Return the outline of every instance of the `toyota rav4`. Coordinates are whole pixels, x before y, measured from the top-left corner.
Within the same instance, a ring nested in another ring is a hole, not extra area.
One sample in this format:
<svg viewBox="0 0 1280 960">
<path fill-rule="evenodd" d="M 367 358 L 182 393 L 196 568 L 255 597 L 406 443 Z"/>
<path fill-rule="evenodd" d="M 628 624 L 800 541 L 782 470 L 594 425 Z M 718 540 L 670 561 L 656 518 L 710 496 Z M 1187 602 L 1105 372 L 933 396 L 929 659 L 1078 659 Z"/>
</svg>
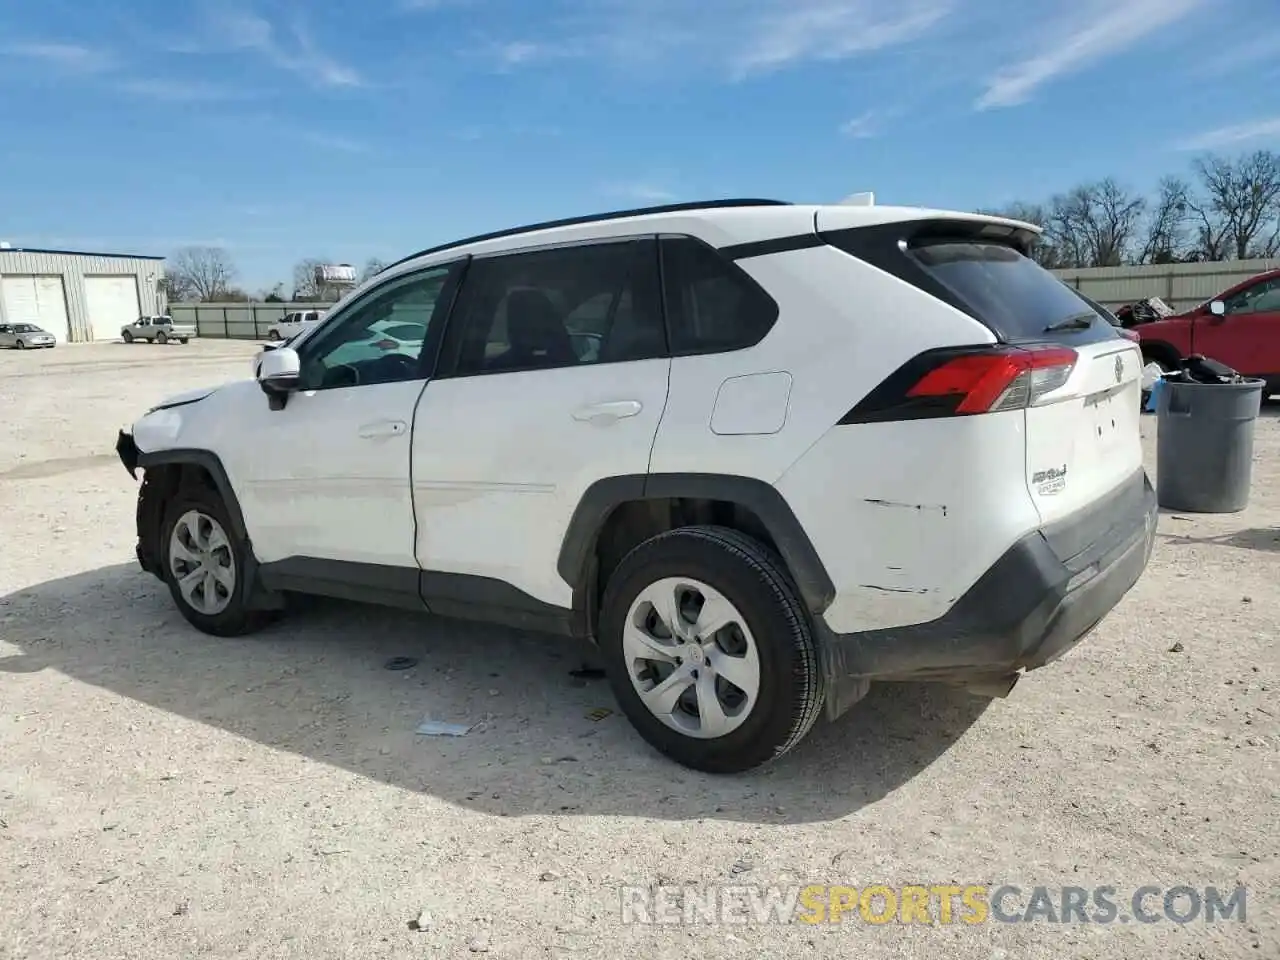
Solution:
<svg viewBox="0 0 1280 960">
<path fill-rule="evenodd" d="M 136 512 L 139 564 L 166 583 L 179 610 L 198 630 L 223 637 L 251 632 L 284 608 L 289 593 L 327 595 L 582 637 L 597 644 L 621 709 L 648 743 L 688 767 L 717 772 L 743 771 L 778 756 L 799 742 L 820 716 L 836 719 L 876 681 L 927 680 L 961 685 L 983 696 L 1004 696 L 1023 673 L 1055 660 L 1092 630 L 1138 580 L 1151 554 L 1156 510 L 1139 440 L 1140 353 L 1098 311 L 1026 256 L 1035 226 L 989 216 L 864 205 L 811 206 L 748 200 L 675 205 L 546 223 L 465 240 L 412 255 L 356 289 L 295 341 L 255 358 L 256 378 L 169 399 L 120 433 L 116 449 L 129 472 L 144 471 Z M 389 327 L 421 330 L 415 337 L 387 337 Z"/>
</svg>

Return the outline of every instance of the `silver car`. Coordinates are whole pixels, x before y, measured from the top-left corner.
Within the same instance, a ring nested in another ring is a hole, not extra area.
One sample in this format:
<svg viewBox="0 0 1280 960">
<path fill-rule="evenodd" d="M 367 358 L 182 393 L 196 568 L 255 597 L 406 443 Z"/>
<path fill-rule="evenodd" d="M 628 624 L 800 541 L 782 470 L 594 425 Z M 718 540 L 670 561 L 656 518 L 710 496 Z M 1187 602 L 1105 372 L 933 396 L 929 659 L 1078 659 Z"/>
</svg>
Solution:
<svg viewBox="0 0 1280 960">
<path fill-rule="evenodd" d="M 51 348 L 55 346 L 56 340 L 52 334 L 35 325 L 28 323 L 16 323 L 12 324 L 0 324 L 0 347 L 4 347 L 20 349 L 46 347 Z"/>
</svg>

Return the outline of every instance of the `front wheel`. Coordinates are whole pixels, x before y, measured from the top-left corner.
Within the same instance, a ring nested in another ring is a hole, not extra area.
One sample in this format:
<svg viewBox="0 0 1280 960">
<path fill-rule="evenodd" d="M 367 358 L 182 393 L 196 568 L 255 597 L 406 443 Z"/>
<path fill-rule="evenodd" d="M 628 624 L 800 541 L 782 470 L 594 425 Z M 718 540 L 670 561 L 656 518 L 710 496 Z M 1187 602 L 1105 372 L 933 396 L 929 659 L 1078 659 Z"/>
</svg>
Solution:
<svg viewBox="0 0 1280 960">
<path fill-rule="evenodd" d="M 817 720 L 823 700 L 823 681 L 809 619 L 780 558 L 762 543 L 729 528 L 701 526 L 681 528 L 659 535 L 633 550 L 610 577 L 601 606 L 599 641 L 612 689 L 629 721 L 652 746 L 684 766 L 710 773 L 741 773 L 782 755 L 801 741 Z"/>
<path fill-rule="evenodd" d="M 25 350 L 27 348 L 27 344 L 23 340 L 19 339 L 16 343 L 17 349 L 21 350 Z"/>
<path fill-rule="evenodd" d="M 221 637 L 240 636 L 257 631 L 269 617 L 264 612 L 247 609 L 245 584 L 241 582 L 247 568 L 248 552 L 245 544 L 236 534 L 225 507 L 217 492 L 205 486 L 191 486 L 179 491 L 167 508 L 162 543 L 165 581 L 180 612 L 188 622 L 204 633 Z"/>
<path fill-rule="evenodd" d="M 124 330 L 122 333 L 122 338 L 124 343 L 129 344 L 133 342 L 134 338 L 133 334 L 128 330 Z"/>
<path fill-rule="evenodd" d="M 183 338 L 179 338 L 179 342 L 181 345 L 185 345 L 189 342 L 189 338 L 185 337 L 181 337 Z"/>
<path fill-rule="evenodd" d="M 268 339 L 273 342 L 278 342 L 283 339 L 278 329 L 271 329 L 268 335 Z"/>
</svg>

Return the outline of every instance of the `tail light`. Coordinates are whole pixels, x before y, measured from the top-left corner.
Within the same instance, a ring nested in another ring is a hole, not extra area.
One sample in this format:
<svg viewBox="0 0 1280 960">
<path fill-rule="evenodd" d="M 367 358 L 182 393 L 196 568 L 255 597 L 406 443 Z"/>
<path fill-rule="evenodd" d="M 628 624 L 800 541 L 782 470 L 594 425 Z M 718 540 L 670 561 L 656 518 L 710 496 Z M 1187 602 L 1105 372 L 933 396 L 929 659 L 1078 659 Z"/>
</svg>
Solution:
<svg viewBox="0 0 1280 960">
<path fill-rule="evenodd" d="M 1024 409 L 1066 384 L 1079 357 L 1073 349 L 1057 346 L 1009 347 L 931 350 L 910 360 L 864 398 L 839 423 L 846 424 L 982 414 Z"/>
</svg>

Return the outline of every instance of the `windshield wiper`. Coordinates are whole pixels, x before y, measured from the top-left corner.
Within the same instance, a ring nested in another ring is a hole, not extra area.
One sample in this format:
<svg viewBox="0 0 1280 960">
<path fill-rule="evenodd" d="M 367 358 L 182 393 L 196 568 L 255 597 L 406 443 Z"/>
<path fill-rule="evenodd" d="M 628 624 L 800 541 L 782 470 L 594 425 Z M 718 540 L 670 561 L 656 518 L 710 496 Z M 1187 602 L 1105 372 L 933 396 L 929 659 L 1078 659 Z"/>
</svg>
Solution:
<svg viewBox="0 0 1280 960">
<path fill-rule="evenodd" d="M 1043 332 L 1049 333 L 1072 329 L 1086 329 L 1091 328 L 1097 316 L 1094 312 L 1073 315 L 1053 323 L 1044 328 Z"/>
</svg>

